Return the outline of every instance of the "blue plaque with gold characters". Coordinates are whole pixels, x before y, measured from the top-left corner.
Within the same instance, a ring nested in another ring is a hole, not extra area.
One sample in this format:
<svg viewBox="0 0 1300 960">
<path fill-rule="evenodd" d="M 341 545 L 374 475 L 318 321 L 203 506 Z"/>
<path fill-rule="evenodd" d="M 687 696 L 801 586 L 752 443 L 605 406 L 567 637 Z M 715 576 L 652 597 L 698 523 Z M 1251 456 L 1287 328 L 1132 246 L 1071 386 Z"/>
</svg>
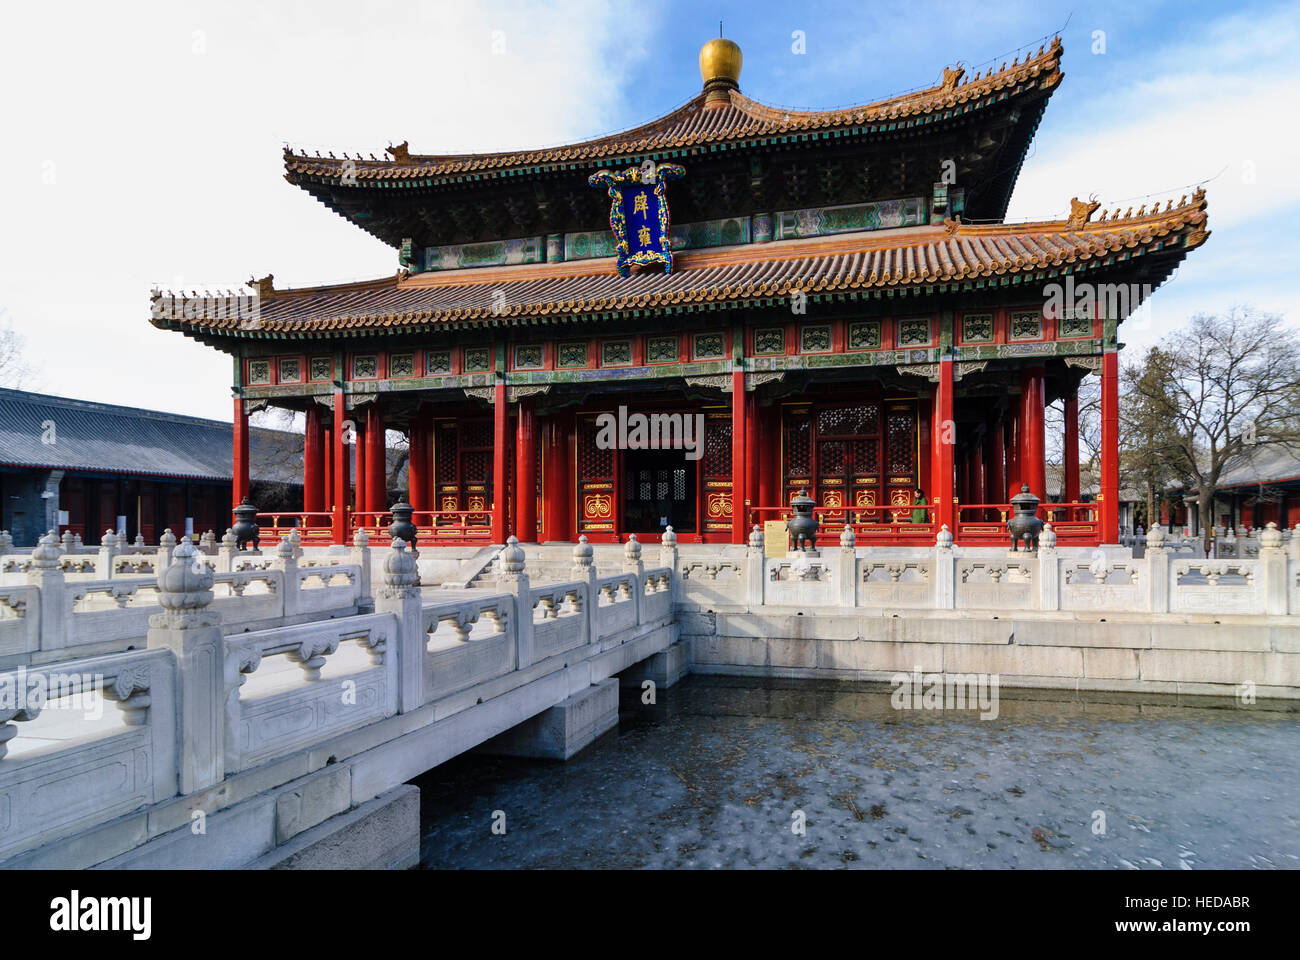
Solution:
<svg viewBox="0 0 1300 960">
<path fill-rule="evenodd" d="M 610 224 L 614 237 L 618 273 L 625 278 L 629 275 L 631 264 L 664 264 L 666 274 L 671 273 L 673 263 L 671 246 L 669 209 L 666 191 L 666 183 L 684 176 L 684 167 L 673 164 L 655 165 L 648 160 L 645 164 L 616 173 L 604 169 L 588 177 L 589 186 L 606 188 L 611 201 Z"/>
</svg>

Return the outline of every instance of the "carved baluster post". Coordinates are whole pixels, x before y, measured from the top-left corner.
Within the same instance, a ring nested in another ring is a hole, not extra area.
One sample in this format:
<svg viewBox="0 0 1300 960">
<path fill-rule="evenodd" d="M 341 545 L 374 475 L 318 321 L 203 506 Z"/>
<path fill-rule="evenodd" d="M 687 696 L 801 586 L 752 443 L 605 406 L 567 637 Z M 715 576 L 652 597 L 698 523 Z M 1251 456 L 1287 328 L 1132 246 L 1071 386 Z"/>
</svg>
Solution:
<svg viewBox="0 0 1300 960">
<path fill-rule="evenodd" d="M 1057 536 L 1050 523 L 1046 523 L 1039 539 L 1039 548 L 1037 556 L 1037 573 L 1039 609 L 1047 611 L 1055 611 L 1060 609 L 1060 572 L 1057 549 Z"/>
<path fill-rule="evenodd" d="M 1258 562 L 1266 615 L 1286 616 L 1288 603 L 1287 558 L 1282 548 L 1283 537 L 1275 522 L 1270 521 L 1258 534 L 1259 544 Z"/>
<path fill-rule="evenodd" d="M 42 652 L 61 649 L 67 646 L 68 619 L 71 605 L 65 600 L 65 583 L 58 543 L 52 531 L 39 541 L 31 556 L 31 564 L 26 576 L 27 585 L 39 587 L 38 614 L 39 647 Z"/>
<path fill-rule="evenodd" d="M 102 538 L 96 560 L 95 571 L 96 579 L 110 579 L 113 575 L 113 558 L 119 554 L 118 539 L 112 530 L 106 530 Z"/>
<path fill-rule="evenodd" d="M 197 559 L 195 547 L 185 538 L 175 549 L 171 564 L 158 575 L 159 602 L 165 610 L 151 617 L 146 646 L 171 650 L 177 663 L 177 710 L 179 739 L 176 750 L 181 794 L 188 794 L 220 782 L 225 776 L 226 702 L 226 645 L 220 629 L 220 614 L 211 610 L 213 574 L 209 567 Z"/>
<path fill-rule="evenodd" d="M 599 638 L 597 621 L 599 602 L 599 593 L 596 582 L 597 576 L 594 560 L 594 552 L 585 535 L 581 535 L 572 550 L 574 579 L 582 581 L 584 585 L 582 593 L 583 614 L 587 643 L 596 643 Z"/>
<path fill-rule="evenodd" d="M 678 596 L 678 560 L 677 537 L 671 525 L 668 525 L 665 530 L 661 540 L 659 564 L 670 569 L 670 580 L 671 602 L 675 604 Z"/>
<path fill-rule="evenodd" d="M 173 555 L 177 545 L 177 539 L 170 528 L 166 528 L 160 538 L 155 567 L 159 577 L 171 566 Z"/>
<path fill-rule="evenodd" d="M 217 561 L 216 568 L 217 572 L 228 573 L 233 572 L 234 558 L 238 552 L 237 541 L 232 529 L 228 528 L 222 538 L 217 551 Z"/>
<path fill-rule="evenodd" d="M 375 598 L 375 612 L 395 614 L 398 622 L 397 650 L 398 712 L 405 713 L 418 709 L 424 703 L 424 662 L 428 639 L 422 628 L 422 605 L 416 561 L 402 539 L 394 539 L 390 550 L 384 561 L 383 580 Z"/>
<path fill-rule="evenodd" d="M 752 610 L 763 605 L 765 598 L 765 538 L 760 526 L 755 523 L 749 535 L 744 565 L 744 588 L 747 606 Z"/>
<path fill-rule="evenodd" d="M 280 591 L 282 615 L 287 617 L 299 614 L 302 608 L 301 589 L 297 560 L 292 540 L 286 537 L 280 540 L 276 547 L 275 557 L 271 562 L 270 568 L 282 572 L 282 581 Z"/>
<path fill-rule="evenodd" d="M 529 577 L 525 569 L 525 554 L 516 537 L 511 535 L 499 556 L 499 563 L 496 581 L 498 591 L 512 594 L 515 598 L 513 613 L 517 652 L 516 667 L 521 669 L 532 664 L 534 656 L 533 635 L 533 613 L 531 601 Z"/>
<path fill-rule="evenodd" d="M 851 526 L 846 522 L 841 534 L 837 576 L 838 576 L 839 602 L 842 607 L 856 607 L 856 536 Z"/>
<path fill-rule="evenodd" d="M 635 586 L 632 592 L 632 599 L 635 605 L 635 622 L 639 624 L 641 620 L 641 610 L 645 584 L 644 567 L 641 556 L 643 546 L 638 542 L 635 534 L 629 534 L 629 539 L 624 549 L 623 572 L 635 574 Z"/>
<path fill-rule="evenodd" d="M 368 534 L 360 527 L 354 535 L 351 562 L 360 567 L 357 600 L 358 612 L 366 612 L 374 608 L 372 589 L 371 553 L 368 543 L 369 539 Z"/>
<path fill-rule="evenodd" d="M 934 604 L 937 609 L 955 609 L 955 560 L 953 546 L 953 537 L 945 522 L 936 536 L 934 571 Z"/>
<path fill-rule="evenodd" d="M 0 555 L 12 554 L 13 550 L 13 540 L 9 530 L 0 530 Z"/>
<path fill-rule="evenodd" d="M 1152 524 L 1147 533 L 1145 551 L 1147 584 L 1146 585 L 1147 611 L 1157 613 L 1167 613 L 1170 608 L 1170 550 L 1166 543 L 1166 533 L 1162 524 Z"/>
</svg>

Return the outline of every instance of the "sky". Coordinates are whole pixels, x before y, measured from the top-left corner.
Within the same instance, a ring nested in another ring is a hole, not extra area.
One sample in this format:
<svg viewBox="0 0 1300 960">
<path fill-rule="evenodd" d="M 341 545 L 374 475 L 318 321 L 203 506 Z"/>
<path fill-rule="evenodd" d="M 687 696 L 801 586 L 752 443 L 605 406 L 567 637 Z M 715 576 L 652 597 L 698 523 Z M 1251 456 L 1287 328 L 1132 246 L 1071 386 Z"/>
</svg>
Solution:
<svg viewBox="0 0 1300 960">
<path fill-rule="evenodd" d="M 283 180 L 282 146 L 381 155 L 385 145 L 408 139 L 413 153 L 486 151 L 554 145 L 617 131 L 659 117 L 699 92 L 698 50 L 719 28 L 743 48 L 742 92 L 761 102 L 810 109 L 865 103 L 938 82 L 946 65 L 985 70 L 1059 32 L 1065 45 L 1064 82 L 1050 100 L 1013 195 L 1007 220 L 1053 219 L 1068 214 L 1070 196 L 1096 196 L 1108 209 L 1174 197 L 1205 184 L 1211 236 L 1155 295 L 1147 315 L 1121 329 L 1131 357 L 1196 314 L 1247 304 L 1300 323 L 1300 293 L 1292 278 L 1300 253 L 1300 194 L 1293 179 L 1300 168 L 1300 74 L 1291 62 L 1300 44 L 1300 3 L 1057 3 L 1052 0 L 949 3 L 661 2 L 227 3 L 9 3 L 0 12 L 0 324 L 23 335 L 38 389 L 54 394 L 230 420 L 231 362 L 225 355 L 149 324 L 150 289 L 223 290 L 272 272 L 279 289 L 393 274 L 398 255 Z"/>
</svg>

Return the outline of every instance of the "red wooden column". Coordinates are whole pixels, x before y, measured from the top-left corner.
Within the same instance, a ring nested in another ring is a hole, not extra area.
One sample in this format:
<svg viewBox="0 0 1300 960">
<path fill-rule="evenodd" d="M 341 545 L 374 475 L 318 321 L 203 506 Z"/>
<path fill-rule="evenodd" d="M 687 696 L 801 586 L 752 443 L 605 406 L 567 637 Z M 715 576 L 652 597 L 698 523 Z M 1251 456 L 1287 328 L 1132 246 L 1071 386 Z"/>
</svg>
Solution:
<svg viewBox="0 0 1300 960">
<path fill-rule="evenodd" d="M 759 486 L 762 453 L 759 441 L 759 423 L 756 393 L 751 391 L 746 396 L 746 483 L 745 498 L 750 506 L 761 505 Z"/>
<path fill-rule="evenodd" d="M 757 501 L 759 506 L 774 506 L 780 503 L 779 482 L 777 476 L 781 438 L 780 433 L 779 408 L 774 406 L 758 409 L 758 457 L 759 471 Z"/>
<path fill-rule="evenodd" d="M 1014 396 L 1008 409 L 1008 416 L 1005 425 L 1005 441 L 1006 471 L 1001 502 L 1007 503 L 1010 497 L 1019 491 L 1021 473 L 1019 452 L 1020 448 L 1020 429 L 1019 425 L 1020 397 Z"/>
<path fill-rule="evenodd" d="M 537 542 L 536 500 L 538 479 L 536 472 L 538 449 L 538 440 L 535 417 L 531 401 L 520 399 L 517 412 L 516 437 L 516 469 L 515 496 L 516 536 L 522 542 Z"/>
<path fill-rule="evenodd" d="M 1002 418 L 998 417 L 995 421 L 987 441 L 986 450 L 987 463 L 986 494 L 993 503 L 1006 503 L 1007 485 L 1005 463 L 1004 424 Z M 992 519 L 999 519 L 995 514 Z"/>
<path fill-rule="evenodd" d="M 312 401 L 306 412 L 306 422 L 304 438 L 303 497 L 303 510 L 308 513 L 321 511 L 325 490 L 323 482 L 324 460 L 321 414 L 319 405 Z"/>
<path fill-rule="evenodd" d="M 1045 380 L 1043 368 L 1029 368 L 1022 375 L 1019 458 L 1021 484 L 1027 483 L 1030 491 L 1042 501 L 1046 501 L 1045 422 Z"/>
<path fill-rule="evenodd" d="M 1119 476 L 1118 425 L 1118 356 L 1116 351 L 1103 352 L 1102 361 L 1101 417 L 1102 436 L 1101 453 L 1100 502 L 1101 542 L 1109 544 L 1118 543 L 1118 498 Z"/>
<path fill-rule="evenodd" d="M 354 424 L 354 482 L 355 486 L 353 511 L 354 515 L 363 513 L 367 508 L 367 491 L 368 473 L 366 465 L 367 459 L 367 448 L 366 439 L 368 434 L 367 423 L 359 416 L 359 412 Z M 355 522 L 357 526 L 365 526 L 366 518 L 358 517 Z"/>
<path fill-rule="evenodd" d="M 732 510 L 732 544 L 747 544 L 747 513 L 744 503 L 747 489 L 746 472 L 748 456 L 746 447 L 748 406 L 744 388 L 744 370 L 739 367 L 733 370 L 732 389 L 732 480 L 731 488 Z"/>
<path fill-rule="evenodd" d="M 322 458 L 321 511 L 332 513 L 334 500 L 333 465 L 332 424 L 327 421 L 322 414 Z"/>
<path fill-rule="evenodd" d="M 237 506 L 248 496 L 250 488 L 249 437 L 249 426 L 243 398 L 237 395 L 234 399 L 233 422 L 233 440 L 232 507 Z"/>
<path fill-rule="evenodd" d="M 951 357 L 942 357 L 939 364 L 939 381 L 935 393 L 932 414 L 931 445 L 931 479 L 930 502 L 936 506 L 934 513 L 936 525 L 947 524 L 951 533 L 956 533 L 954 503 L 954 463 L 956 432 L 953 416 L 954 389 L 953 382 L 953 362 Z"/>
<path fill-rule="evenodd" d="M 427 502 L 428 489 L 427 478 L 428 467 L 427 432 L 425 412 L 418 409 L 413 415 L 408 430 L 408 483 L 407 500 L 417 512 L 429 509 Z"/>
<path fill-rule="evenodd" d="M 332 464 L 332 507 L 333 511 L 332 526 L 332 541 L 336 544 L 345 544 L 347 531 L 346 516 L 348 489 L 347 452 L 344 441 L 345 429 L 345 399 L 342 389 L 336 388 L 333 395 Z"/>
<path fill-rule="evenodd" d="M 542 481 L 543 492 L 542 541 L 565 541 L 569 539 L 570 524 L 569 507 L 575 495 L 569 469 L 569 415 L 561 412 L 547 418 L 542 431 L 544 446 L 543 476 Z"/>
<path fill-rule="evenodd" d="M 1078 396 L 1077 385 L 1068 392 L 1065 399 L 1064 414 L 1064 501 L 1072 503 L 1078 502 L 1080 494 L 1078 420 Z"/>
<path fill-rule="evenodd" d="M 971 454 L 971 475 L 972 483 L 969 496 L 972 503 L 986 504 L 986 453 L 987 437 L 981 436 L 972 447 Z"/>
<path fill-rule="evenodd" d="M 367 444 L 366 463 L 368 473 L 366 481 L 368 512 L 381 512 L 388 509 L 386 442 L 386 427 L 382 410 L 377 401 L 370 406 L 368 417 L 366 439 Z"/>
<path fill-rule="evenodd" d="M 492 508 L 491 517 L 492 543 L 504 544 L 509 534 L 507 527 L 507 511 L 508 481 L 507 474 L 508 417 L 505 380 L 498 374 L 494 394 L 494 450 L 492 484 Z"/>
</svg>

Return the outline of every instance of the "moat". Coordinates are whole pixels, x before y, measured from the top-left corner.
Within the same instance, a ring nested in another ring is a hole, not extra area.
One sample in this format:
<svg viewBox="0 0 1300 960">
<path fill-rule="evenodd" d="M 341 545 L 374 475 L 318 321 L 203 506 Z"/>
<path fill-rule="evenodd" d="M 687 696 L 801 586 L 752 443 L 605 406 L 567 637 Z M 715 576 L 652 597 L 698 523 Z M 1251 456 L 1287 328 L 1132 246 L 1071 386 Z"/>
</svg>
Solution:
<svg viewBox="0 0 1300 960">
<path fill-rule="evenodd" d="M 997 719 L 980 720 L 978 711 L 894 710 L 886 686 L 806 681 L 771 681 L 692 676 L 644 706 L 638 690 L 623 691 L 620 727 L 565 764 L 468 754 L 420 777 L 424 868 L 893 868 L 1294 869 L 1300 866 L 1300 716 L 1290 704 L 1235 705 L 1229 701 L 1189 701 L 1110 694 L 1077 700 L 1059 692 L 1002 690 Z"/>
</svg>

